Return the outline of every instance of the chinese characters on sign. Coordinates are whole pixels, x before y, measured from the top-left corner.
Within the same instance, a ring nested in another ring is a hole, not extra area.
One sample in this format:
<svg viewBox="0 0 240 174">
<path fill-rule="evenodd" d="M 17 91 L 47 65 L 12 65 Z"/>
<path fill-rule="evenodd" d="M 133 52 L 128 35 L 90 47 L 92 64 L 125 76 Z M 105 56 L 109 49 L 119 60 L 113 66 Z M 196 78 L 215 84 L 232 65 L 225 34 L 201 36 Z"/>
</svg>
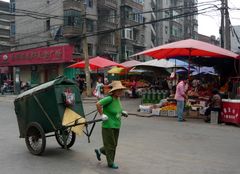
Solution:
<svg viewBox="0 0 240 174">
<path fill-rule="evenodd" d="M 28 50 L 14 52 L 6 54 L 0 55 L 0 65 L 7 66 L 23 65 L 36 64 L 58 63 L 72 61 L 72 57 L 73 49 L 72 47 L 68 45 L 63 45 L 65 46 L 59 46 L 43 48 L 39 48 Z"/>
</svg>

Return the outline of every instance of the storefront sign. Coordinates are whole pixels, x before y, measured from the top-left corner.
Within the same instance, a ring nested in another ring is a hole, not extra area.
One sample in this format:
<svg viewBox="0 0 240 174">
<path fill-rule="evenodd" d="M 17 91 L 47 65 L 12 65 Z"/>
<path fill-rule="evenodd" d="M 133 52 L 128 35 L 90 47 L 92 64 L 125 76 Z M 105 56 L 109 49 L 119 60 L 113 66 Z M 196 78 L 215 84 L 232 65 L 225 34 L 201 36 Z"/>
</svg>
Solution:
<svg viewBox="0 0 240 174">
<path fill-rule="evenodd" d="M 233 100 L 223 99 L 222 104 L 222 109 L 221 116 L 220 118 L 221 122 L 232 123 L 240 124 L 240 100 Z"/>
<path fill-rule="evenodd" d="M 26 65 L 43 64 L 56 63 L 71 62 L 72 60 L 73 47 L 69 45 L 65 45 L 63 46 L 57 46 L 40 48 L 32 49 L 21 51 L 13 52 L 5 54 L 0 54 L 0 66 L 11 66 Z"/>
</svg>

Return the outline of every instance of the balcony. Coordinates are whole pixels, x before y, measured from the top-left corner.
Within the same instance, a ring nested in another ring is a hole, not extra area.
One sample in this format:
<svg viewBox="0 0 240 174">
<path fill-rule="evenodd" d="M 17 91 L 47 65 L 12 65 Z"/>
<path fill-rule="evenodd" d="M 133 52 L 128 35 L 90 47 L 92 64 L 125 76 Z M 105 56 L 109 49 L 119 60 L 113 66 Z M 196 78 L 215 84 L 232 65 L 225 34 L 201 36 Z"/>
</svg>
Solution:
<svg viewBox="0 0 240 174">
<path fill-rule="evenodd" d="M 139 10 L 143 10 L 143 5 L 138 3 L 131 0 L 121 0 L 121 6 L 126 6 L 133 7 Z"/>
<path fill-rule="evenodd" d="M 77 36 L 82 34 L 82 27 L 72 26 L 64 26 L 63 29 L 63 36 L 67 38 Z"/>
<path fill-rule="evenodd" d="M 101 45 L 99 45 L 99 52 L 102 53 L 109 53 L 107 52 L 116 53 L 117 51 L 117 47 L 115 45 L 108 43 L 101 43 Z"/>
<path fill-rule="evenodd" d="M 117 27 L 117 24 L 112 22 L 106 21 L 99 21 L 98 26 L 99 30 L 106 30 L 113 29 Z"/>
<path fill-rule="evenodd" d="M 99 0 L 97 1 L 98 5 L 97 3 L 98 7 L 105 9 L 106 8 L 118 9 L 117 8 L 117 4 L 118 6 L 117 1 L 118 0 Z"/>
<path fill-rule="evenodd" d="M 82 2 L 78 1 L 70 0 L 64 0 L 63 3 L 63 9 L 66 10 L 73 9 L 81 11 L 84 11 L 84 7 Z"/>
</svg>

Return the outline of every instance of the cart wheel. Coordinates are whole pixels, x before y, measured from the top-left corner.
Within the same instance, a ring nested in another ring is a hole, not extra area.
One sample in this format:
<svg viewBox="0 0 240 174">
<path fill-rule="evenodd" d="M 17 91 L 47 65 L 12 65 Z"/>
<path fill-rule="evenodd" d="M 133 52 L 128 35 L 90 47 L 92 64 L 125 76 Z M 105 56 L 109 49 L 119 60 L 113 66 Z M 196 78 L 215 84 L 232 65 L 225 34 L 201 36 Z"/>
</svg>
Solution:
<svg viewBox="0 0 240 174">
<path fill-rule="evenodd" d="M 76 136 L 77 135 L 73 132 L 69 130 L 58 130 L 55 132 L 55 136 L 58 143 L 62 148 L 65 148 L 65 141 L 66 143 L 66 148 L 68 149 L 72 147 L 75 142 Z"/>
<path fill-rule="evenodd" d="M 26 134 L 25 137 L 25 142 L 29 151 L 33 154 L 36 155 L 40 155 L 44 152 L 46 145 L 46 139 L 44 131 L 41 126 L 40 124 L 36 123 L 30 123 L 27 128 Z"/>
</svg>

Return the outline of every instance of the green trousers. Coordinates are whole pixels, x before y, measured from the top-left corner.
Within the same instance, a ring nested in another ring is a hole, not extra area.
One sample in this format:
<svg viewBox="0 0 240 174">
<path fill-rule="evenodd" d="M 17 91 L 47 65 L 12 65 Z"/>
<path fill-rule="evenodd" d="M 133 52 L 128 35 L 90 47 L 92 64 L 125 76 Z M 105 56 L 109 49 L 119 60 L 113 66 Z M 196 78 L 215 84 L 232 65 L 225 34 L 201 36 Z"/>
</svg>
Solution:
<svg viewBox="0 0 240 174">
<path fill-rule="evenodd" d="M 113 164 L 114 162 L 116 150 L 117 145 L 118 141 L 119 133 L 120 129 L 110 128 L 102 128 L 102 132 L 103 146 L 104 147 L 100 148 L 100 152 L 106 156 L 107 162 L 109 166 Z"/>
</svg>

